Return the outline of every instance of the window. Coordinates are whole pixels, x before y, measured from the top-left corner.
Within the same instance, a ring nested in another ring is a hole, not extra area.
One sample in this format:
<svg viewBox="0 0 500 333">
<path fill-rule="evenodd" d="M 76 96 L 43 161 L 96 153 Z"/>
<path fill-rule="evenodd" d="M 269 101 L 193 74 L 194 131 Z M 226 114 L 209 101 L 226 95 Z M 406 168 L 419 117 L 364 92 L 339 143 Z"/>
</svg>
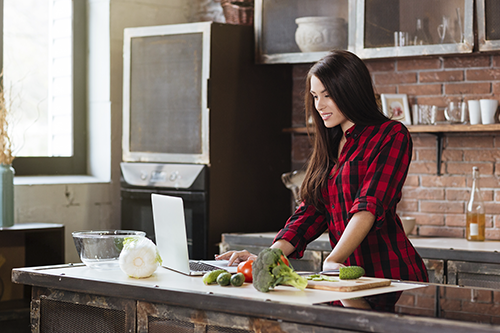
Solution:
<svg viewBox="0 0 500 333">
<path fill-rule="evenodd" d="M 86 101 L 85 14 L 85 1 L 75 0 L 1 0 L 3 11 L 2 53 L 3 57 L 3 82 L 7 103 L 11 106 L 9 122 L 15 159 L 13 165 L 17 175 L 62 175 L 86 173 L 86 123 L 85 119 Z"/>
</svg>

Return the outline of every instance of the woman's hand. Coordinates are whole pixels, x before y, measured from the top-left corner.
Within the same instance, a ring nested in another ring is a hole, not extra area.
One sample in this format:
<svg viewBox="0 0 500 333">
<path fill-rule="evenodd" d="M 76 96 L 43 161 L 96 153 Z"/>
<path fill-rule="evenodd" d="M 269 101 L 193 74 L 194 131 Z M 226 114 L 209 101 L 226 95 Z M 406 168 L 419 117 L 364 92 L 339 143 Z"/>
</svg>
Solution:
<svg viewBox="0 0 500 333">
<path fill-rule="evenodd" d="M 328 257 L 327 257 L 324 262 L 323 265 L 323 271 L 336 270 L 340 268 L 341 267 L 345 267 L 344 265 L 333 260 Z"/>
<path fill-rule="evenodd" d="M 243 250 L 239 251 L 229 251 L 219 255 L 216 255 L 215 258 L 217 260 L 229 260 L 228 265 L 238 264 L 241 262 L 249 260 L 247 259 L 251 259 L 255 260 L 257 257 L 257 255 L 255 255 L 246 250 Z"/>
</svg>

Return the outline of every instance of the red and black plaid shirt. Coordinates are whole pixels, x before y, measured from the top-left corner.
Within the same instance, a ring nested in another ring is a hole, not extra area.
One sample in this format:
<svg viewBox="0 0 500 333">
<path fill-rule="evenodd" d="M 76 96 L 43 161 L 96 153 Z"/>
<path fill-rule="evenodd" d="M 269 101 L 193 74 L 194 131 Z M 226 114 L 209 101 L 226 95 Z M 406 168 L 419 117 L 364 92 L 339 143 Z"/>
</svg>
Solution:
<svg viewBox="0 0 500 333">
<path fill-rule="evenodd" d="M 379 126 L 366 126 L 354 125 L 345 132 L 346 141 L 339 159 L 338 165 L 334 167 L 330 173 L 327 188 L 323 191 L 326 213 L 320 213 L 312 206 L 301 204 L 295 213 L 287 222 L 284 228 L 277 234 L 275 241 L 283 238 L 295 246 L 296 250 L 290 257 L 301 258 L 308 243 L 315 239 L 328 229 L 332 249 L 337 244 L 352 216 L 359 211 L 370 211 L 375 217 L 375 223 L 366 237 L 345 262 L 346 265 L 356 265 L 364 268 L 367 276 L 416 281 L 428 281 L 427 271 L 421 258 L 405 235 L 401 222 L 396 213 L 396 207 L 401 198 L 401 191 L 407 175 L 412 153 L 412 141 L 408 130 L 399 122 L 389 121 Z"/>
</svg>

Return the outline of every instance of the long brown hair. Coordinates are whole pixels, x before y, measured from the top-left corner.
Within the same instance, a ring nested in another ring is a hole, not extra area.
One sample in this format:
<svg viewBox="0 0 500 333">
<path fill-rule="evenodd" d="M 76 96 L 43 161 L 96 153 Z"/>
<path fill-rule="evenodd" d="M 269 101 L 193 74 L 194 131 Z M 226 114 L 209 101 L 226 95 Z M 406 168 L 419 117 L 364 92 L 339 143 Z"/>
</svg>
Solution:
<svg viewBox="0 0 500 333">
<path fill-rule="evenodd" d="M 324 208 L 324 203 L 322 191 L 326 187 L 329 173 L 334 166 L 338 162 L 339 146 L 343 133 L 340 125 L 330 128 L 325 127 L 324 123 L 315 107 L 313 98 L 310 92 L 311 86 L 310 82 L 312 76 L 317 77 L 321 82 L 343 115 L 354 124 L 361 125 L 379 125 L 389 120 L 380 110 L 377 104 L 370 74 L 362 60 L 352 53 L 347 51 L 333 51 L 312 66 L 308 73 L 306 82 L 305 99 L 306 123 L 309 118 L 313 118 L 313 151 L 309 161 L 304 181 L 301 187 L 301 197 L 306 204 L 313 205 L 321 212 Z"/>
</svg>

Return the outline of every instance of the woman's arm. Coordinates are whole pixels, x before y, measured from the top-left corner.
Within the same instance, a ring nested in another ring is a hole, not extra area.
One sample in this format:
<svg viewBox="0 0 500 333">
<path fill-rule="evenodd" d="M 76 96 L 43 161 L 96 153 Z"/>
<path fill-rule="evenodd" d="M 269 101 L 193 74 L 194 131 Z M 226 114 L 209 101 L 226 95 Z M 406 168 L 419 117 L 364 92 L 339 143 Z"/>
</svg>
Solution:
<svg viewBox="0 0 500 333">
<path fill-rule="evenodd" d="M 240 251 L 229 251 L 219 255 L 216 255 L 215 258 L 217 260 L 229 260 L 228 265 L 238 264 L 243 261 L 249 260 L 255 260 L 257 256 L 253 254 L 246 250 L 242 250 Z M 281 239 L 272 244 L 271 248 L 280 248 L 286 256 L 287 256 L 295 250 L 292 244 L 285 240 Z"/>
<path fill-rule="evenodd" d="M 323 270 L 329 270 L 338 269 L 347 259 L 361 243 L 365 238 L 374 224 L 375 216 L 371 213 L 367 211 L 360 211 L 352 216 L 345 230 L 336 246 L 325 260 L 323 266 Z"/>
</svg>

